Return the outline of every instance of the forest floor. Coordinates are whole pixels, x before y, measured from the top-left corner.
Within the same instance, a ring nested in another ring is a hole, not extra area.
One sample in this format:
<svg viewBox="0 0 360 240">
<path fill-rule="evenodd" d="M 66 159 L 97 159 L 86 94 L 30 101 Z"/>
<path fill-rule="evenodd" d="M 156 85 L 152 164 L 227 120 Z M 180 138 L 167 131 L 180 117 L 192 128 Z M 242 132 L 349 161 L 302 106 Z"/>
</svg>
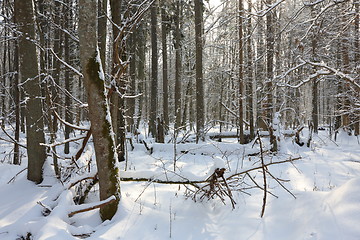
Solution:
<svg viewBox="0 0 360 240">
<path fill-rule="evenodd" d="M 327 131 L 321 131 L 314 137 L 310 148 L 296 145 L 292 138 L 282 138 L 279 143 L 280 151 L 275 155 L 264 152 L 264 163 L 270 163 L 299 158 L 295 161 L 267 166 L 266 184 L 268 191 L 264 216 L 261 217 L 264 193 L 263 188 L 263 173 L 260 168 L 239 176 L 237 185 L 228 183 L 232 193 L 231 197 L 236 203 L 233 208 L 229 197 L 225 193 L 223 201 L 214 194 L 214 199 L 199 198 L 203 195 L 199 192 L 193 201 L 191 193 L 193 187 L 175 184 L 164 184 L 149 182 L 121 182 L 122 197 L 116 214 L 111 221 L 101 222 L 98 209 L 69 217 L 68 213 L 76 207 L 72 199 L 76 193 L 74 188 L 69 189 L 56 180 L 50 162 L 44 168 L 45 180 L 38 186 L 26 180 L 26 171 L 21 172 L 27 165 L 25 150 L 21 166 L 9 165 L 12 147 L 11 143 L 0 140 L 0 239 L 8 240 L 21 239 L 66 239 L 80 239 L 78 238 L 109 240 L 119 239 L 134 240 L 171 239 L 188 240 L 213 239 L 236 240 L 249 239 L 300 240 L 304 239 L 331 240 L 360 240 L 360 139 L 340 132 L 337 142 L 329 139 Z M 142 144 L 134 142 L 134 149 L 128 151 L 128 162 L 119 164 L 121 177 L 144 177 L 166 181 L 177 181 L 182 178 L 197 181 L 206 180 L 218 168 L 225 168 L 224 178 L 261 165 L 259 144 L 250 143 L 245 145 L 239 145 L 235 139 L 224 139 L 222 143 L 208 139 L 203 143 L 168 144 L 147 143 L 154 149 L 151 155 Z M 98 202 L 98 193 L 96 185 L 87 199 L 87 203 Z M 90 143 L 79 162 L 93 157 L 93 148 Z M 73 143 L 69 156 L 74 156 L 80 145 Z M 269 148 L 268 139 L 262 138 L 265 150 Z M 44 215 L 44 206 L 52 211 Z M 254 187 L 253 179 L 259 187 Z M 74 175 L 70 180 L 80 177 Z M 174 158 L 176 161 L 174 173 Z"/>
</svg>

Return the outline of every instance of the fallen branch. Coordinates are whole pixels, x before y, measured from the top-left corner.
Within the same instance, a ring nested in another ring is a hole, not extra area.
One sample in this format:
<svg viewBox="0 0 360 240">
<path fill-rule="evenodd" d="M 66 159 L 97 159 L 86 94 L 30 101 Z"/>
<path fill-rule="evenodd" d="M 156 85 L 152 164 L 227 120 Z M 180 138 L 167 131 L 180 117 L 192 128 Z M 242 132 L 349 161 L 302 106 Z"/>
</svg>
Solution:
<svg viewBox="0 0 360 240">
<path fill-rule="evenodd" d="M 71 182 L 67 188 L 68 189 L 72 188 L 72 187 L 81 182 L 87 180 L 91 179 L 93 180 L 97 179 L 97 174 L 98 176 L 97 172 L 94 176 L 89 176 L 79 179 L 72 183 Z"/>
<path fill-rule="evenodd" d="M 53 209 L 50 208 L 52 207 L 47 206 L 41 202 L 39 201 L 36 203 L 43 207 L 42 213 L 44 216 L 48 216 L 52 211 Z"/>
<path fill-rule="evenodd" d="M 267 170 L 265 171 L 276 181 L 277 181 L 278 184 L 286 191 L 296 199 L 296 196 L 282 184 L 279 179 L 275 177 Z"/>
<path fill-rule="evenodd" d="M 116 201 L 116 197 L 114 196 L 112 196 L 107 199 L 99 202 L 100 203 L 94 204 L 90 204 L 76 205 L 77 208 L 81 208 L 80 209 L 73 211 L 68 214 L 68 217 L 71 217 L 75 215 L 76 214 L 89 211 L 106 206 L 107 205 Z"/>
<path fill-rule="evenodd" d="M 244 170 L 242 171 L 231 175 L 225 179 L 228 180 L 236 176 L 238 176 L 252 171 L 262 169 L 262 166 L 257 166 L 259 167 L 248 168 L 250 169 Z M 271 162 L 263 165 L 266 167 L 273 165 L 278 164 L 289 162 L 292 163 L 294 161 L 302 159 L 302 157 L 298 157 L 296 158 L 291 158 L 286 160 L 274 162 Z"/>
<path fill-rule="evenodd" d="M 25 168 L 19 172 L 6 183 L 9 184 L 14 181 L 16 177 L 26 170 L 28 169 L 26 168 Z"/>
</svg>

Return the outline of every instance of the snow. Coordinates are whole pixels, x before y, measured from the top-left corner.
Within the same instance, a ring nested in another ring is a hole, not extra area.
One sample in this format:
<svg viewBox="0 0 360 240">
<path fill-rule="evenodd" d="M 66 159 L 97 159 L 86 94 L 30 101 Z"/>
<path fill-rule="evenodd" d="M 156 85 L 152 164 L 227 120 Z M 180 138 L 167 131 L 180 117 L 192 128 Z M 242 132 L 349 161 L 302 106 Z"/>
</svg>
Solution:
<svg viewBox="0 0 360 240">
<path fill-rule="evenodd" d="M 296 196 L 296 200 L 268 175 L 268 190 L 278 197 L 268 195 L 264 218 L 260 217 L 263 193 L 260 189 L 249 189 L 244 193 L 240 191 L 232 191 L 236 204 L 233 210 L 230 201 L 226 198 L 225 205 L 218 199 L 205 200 L 195 202 L 187 195 L 185 186 L 176 184 L 158 184 L 151 182 L 121 182 L 122 195 L 117 214 L 109 221 L 101 222 L 98 209 L 82 213 L 69 217 L 69 213 L 79 208 L 74 202 L 75 187 L 69 189 L 69 184 L 87 176 L 93 176 L 96 168 L 81 176 L 75 175 L 63 184 L 56 181 L 50 162 L 44 167 L 45 181 L 38 186 L 26 179 L 26 171 L 18 174 L 12 182 L 8 183 L 14 176 L 26 167 L 26 156 L 23 160 L 21 166 L 15 166 L 8 163 L 10 159 L 11 143 L 0 141 L 0 229 L 0 239 L 9 240 L 19 239 L 31 233 L 33 239 L 77 239 L 81 238 L 110 240 L 119 239 L 145 239 L 149 240 L 156 239 L 254 239 L 335 240 L 339 239 L 356 240 L 360 238 L 360 229 L 357 225 L 360 221 L 360 147 L 357 138 L 340 132 L 336 143 L 328 137 L 328 131 L 320 131 L 318 135 L 314 135 L 312 144 L 310 148 L 298 146 L 291 138 L 281 138 L 279 154 L 273 155 L 265 154 L 265 163 L 275 162 L 297 157 L 302 159 L 289 163 L 277 164 L 267 167 L 273 175 L 286 181 L 281 183 Z M 255 144 L 239 145 L 235 139 L 223 139 L 223 143 L 209 140 L 200 144 L 189 143 L 177 145 L 175 154 L 173 143 L 161 144 L 149 142 L 155 151 L 150 155 L 142 143 L 134 141 L 135 150 L 128 152 L 128 167 L 125 172 L 125 163 L 120 163 L 120 177 L 128 177 L 167 180 L 205 180 L 217 168 L 226 168 L 225 177 L 260 165 L 258 156 L 248 155 L 259 151 L 259 146 Z M 80 160 L 80 166 L 85 166 L 86 159 L 94 158 L 93 148 L 90 144 Z M 99 201 L 97 187 L 90 194 L 85 206 L 91 206 Z M 262 186 L 262 171 L 252 171 L 251 176 Z M 44 207 L 39 204 L 49 207 L 51 212 L 43 215 Z M 266 148 L 270 147 L 267 137 L 262 138 Z M 78 146 L 72 142 L 72 154 Z M 173 171 L 173 162 L 176 158 L 176 172 Z M 308 135 L 303 129 L 303 137 Z M 247 184 L 251 183 L 244 178 Z M 23 154 L 27 152 L 22 148 Z"/>
</svg>

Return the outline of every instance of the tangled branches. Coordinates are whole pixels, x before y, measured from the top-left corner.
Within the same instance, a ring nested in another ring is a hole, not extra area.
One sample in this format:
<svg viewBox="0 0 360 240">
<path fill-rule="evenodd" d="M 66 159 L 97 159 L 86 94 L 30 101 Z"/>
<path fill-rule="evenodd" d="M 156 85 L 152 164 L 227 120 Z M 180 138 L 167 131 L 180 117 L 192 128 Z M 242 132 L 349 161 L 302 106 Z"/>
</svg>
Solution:
<svg viewBox="0 0 360 240">
<path fill-rule="evenodd" d="M 202 200 L 205 198 L 209 199 L 213 199 L 217 196 L 225 205 L 225 197 L 228 197 L 230 200 L 233 208 L 235 208 L 236 203 L 233 198 L 231 189 L 229 187 L 225 178 L 224 179 L 225 168 L 216 168 L 214 172 L 205 180 L 206 182 L 202 187 L 198 187 L 198 189 L 194 191 L 192 191 L 192 198 L 195 202 L 198 195 L 200 195 L 199 199 Z"/>
</svg>

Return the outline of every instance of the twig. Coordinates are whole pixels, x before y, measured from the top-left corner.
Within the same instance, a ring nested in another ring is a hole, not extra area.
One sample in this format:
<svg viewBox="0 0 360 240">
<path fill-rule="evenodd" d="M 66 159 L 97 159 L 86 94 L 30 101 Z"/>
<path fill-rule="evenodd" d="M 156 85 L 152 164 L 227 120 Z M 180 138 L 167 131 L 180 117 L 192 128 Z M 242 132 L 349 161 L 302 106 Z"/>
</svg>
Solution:
<svg viewBox="0 0 360 240">
<path fill-rule="evenodd" d="M 258 188 L 264 191 L 264 190 L 253 178 L 249 173 L 246 173 L 246 174 L 250 179 L 256 186 Z M 278 198 L 278 196 L 269 191 L 267 192 L 276 198 Z"/>
<path fill-rule="evenodd" d="M 279 179 L 275 177 L 267 170 L 266 171 L 274 180 L 278 182 L 279 185 L 291 195 L 295 198 L 293 199 L 296 199 L 296 196 L 282 184 Z"/>
<path fill-rule="evenodd" d="M 10 140 L 6 140 L 6 139 L 0 137 L 0 139 L 11 143 L 14 143 L 26 149 L 27 147 L 19 143 L 13 138 L 8 134 L 4 128 L 5 127 L 1 127 L 2 131 L 6 134 L 6 136 L 10 138 Z"/>
<path fill-rule="evenodd" d="M 28 169 L 26 168 L 25 168 L 19 172 L 6 183 L 9 184 L 14 181 L 16 177 L 22 173 L 24 171 Z"/>
</svg>

